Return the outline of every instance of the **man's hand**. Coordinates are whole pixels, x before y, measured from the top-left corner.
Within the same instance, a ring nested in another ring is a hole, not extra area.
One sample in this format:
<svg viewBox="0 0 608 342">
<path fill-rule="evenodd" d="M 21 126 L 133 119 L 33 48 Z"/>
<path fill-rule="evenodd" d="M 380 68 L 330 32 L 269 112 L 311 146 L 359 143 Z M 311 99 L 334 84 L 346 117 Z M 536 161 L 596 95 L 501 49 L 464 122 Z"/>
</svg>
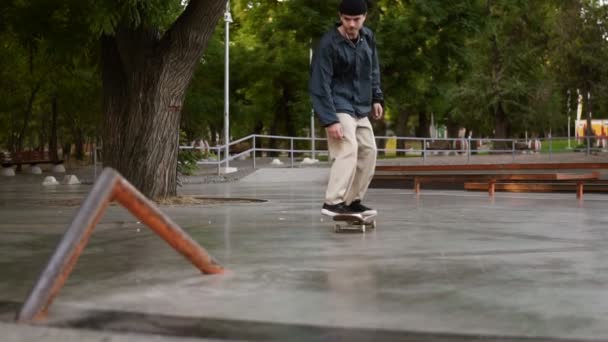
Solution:
<svg viewBox="0 0 608 342">
<path fill-rule="evenodd" d="M 336 123 L 327 127 L 326 128 L 326 133 L 328 137 L 332 139 L 339 140 L 343 139 L 344 135 L 343 131 L 342 126 L 340 123 Z"/>
<path fill-rule="evenodd" d="M 373 104 L 373 108 L 372 115 L 373 119 L 378 120 L 382 119 L 384 114 L 383 108 L 381 104 L 379 103 L 375 103 Z"/>
</svg>

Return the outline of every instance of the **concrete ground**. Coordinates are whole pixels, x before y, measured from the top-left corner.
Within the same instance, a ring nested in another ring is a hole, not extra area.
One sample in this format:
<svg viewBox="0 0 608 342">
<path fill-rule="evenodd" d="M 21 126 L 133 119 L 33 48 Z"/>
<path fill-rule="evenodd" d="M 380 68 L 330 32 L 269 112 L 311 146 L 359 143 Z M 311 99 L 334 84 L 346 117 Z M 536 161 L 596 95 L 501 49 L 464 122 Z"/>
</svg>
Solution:
<svg viewBox="0 0 608 342">
<path fill-rule="evenodd" d="M 379 210 L 378 229 L 367 233 L 336 234 L 319 212 L 327 175 L 326 168 L 261 169 L 235 183 L 187 184 L 180 191 L 185 194 L 264 199 L 266 203 L 161 208 L 229 270 L 226 275 L 204 276 L 118 205 L 108 209 L 71 276 L 51 308 L 49 320 L 41 326 L 25 326 L 12 323 L 15 314 L 78 208 L 66 204 L 84 198 L 91 185 L 40 187 L 40 175 L 0 179 L 0 340 L 5 341 L 224 341 L 228 340 L 325 341 L 571 341 L 608 340 L 608 196 L 599 194 L 586 194 L 584 202 L 577 201 L 574 193 L 542 194 L 518 194 L 498 193 L 493 201 L 484 193 L 429 190 L 416 197 L 411 190 L 371 189 L 365 201 Z"/>
</svg>

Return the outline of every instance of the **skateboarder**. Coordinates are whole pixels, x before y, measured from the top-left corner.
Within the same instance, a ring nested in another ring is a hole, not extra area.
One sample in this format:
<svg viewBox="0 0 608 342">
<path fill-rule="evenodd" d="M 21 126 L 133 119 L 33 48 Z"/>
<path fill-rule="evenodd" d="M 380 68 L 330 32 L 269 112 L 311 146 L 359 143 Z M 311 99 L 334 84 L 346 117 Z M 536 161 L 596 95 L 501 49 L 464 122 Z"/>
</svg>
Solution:
<svg viewBox="0 0 608 342">
<path fill-rule="evenodd" d="M 368 188 L 374 173 L 377 151 L 373 130 L 368 115 L 379 121 L 384 116 L 383 95 L 380 85 L 380 74 L 376 42 L 373 32 L 363 25 L 367 14 L 367 5 L 365 0 L 343 0 L 339 6 L 339 23 L 323 36 L 314 54 L 311 66 L 310 94 L 315 112 L 326 131 L 330 156 L 333 162 L 321 214 L 331 216 L 356 213 L 364 215 L 376 215 L 377 211 L 366 206 L 361 203 Z"/>
</svg>

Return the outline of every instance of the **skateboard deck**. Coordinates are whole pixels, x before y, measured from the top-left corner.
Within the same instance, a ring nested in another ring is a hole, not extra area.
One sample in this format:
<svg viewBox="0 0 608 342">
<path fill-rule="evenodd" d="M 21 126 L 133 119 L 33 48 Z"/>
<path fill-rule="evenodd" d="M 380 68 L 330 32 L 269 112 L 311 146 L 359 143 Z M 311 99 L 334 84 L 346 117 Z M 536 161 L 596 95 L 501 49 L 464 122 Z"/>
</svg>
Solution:
<svg viewBox="0 0 608 342">
<path fill-rule="evenodd" d="M 336 232 L 340 232 L 346 230 L 358 230 L 365 233 L 367 229 L 376 229 L 376 222 L 375 217 L 378 215 L 368 215 L 364 216 L 360 214 L 345 214 L 343 215 L 339 215 L 333 216 L 333 221 L 335 221 L 334 230 Z"/>
</svg>

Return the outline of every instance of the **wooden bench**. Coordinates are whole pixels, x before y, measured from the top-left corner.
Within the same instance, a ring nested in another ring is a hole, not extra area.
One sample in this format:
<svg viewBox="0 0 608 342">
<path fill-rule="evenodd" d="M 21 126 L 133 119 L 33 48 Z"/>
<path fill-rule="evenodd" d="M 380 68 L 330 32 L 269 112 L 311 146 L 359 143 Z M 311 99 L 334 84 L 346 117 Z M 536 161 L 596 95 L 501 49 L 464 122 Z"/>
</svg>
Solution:
<svg viewBox="0 0 608 342">
<path fill-rule="evenodd" d="M 509 183 L 530 182 L 551 182 L 555 183 L 568 182 L 574 182 L 576 185 L 576 190 L 577 198 L 582 199 L 583 195 L 584 184 L 588 181 L 599 180 L 599 172 L 580 174 L 554 173 L 510 174 L 441 174 L 413 176 L 414 184 L 414 192 L 419 195 L 421 184 L 435 182 L 480 182 L 487 183 L 489 196 L 494 196 L 497 182 Z"/>
<path fill-rule="evenodd" d="M 607 182 L 598 180 L 599 174 L 595 170 L 608 170 L 608 163 L 588 162 L 579 163 L 533 163 L 485 164 L 431 165 L 378 165 L 373 179 L 383 182 L 409 181 L 417 177 L 432 177 L 425 179 L 421 182 L 464 182 L 466 189 L 466 184 L 476 183 L 478 189 L 482 183 L 485 189 L 492 191 L 491 196 L 496 190 L 496 184 L 500 182 L 500 187 L 519 184 L 523 189 L 527 183 L 548 184 L 557 184 L 568 185 L 575 188 L 580 199 L 583 195 L 584 185 L 593 183 L 594 191 L 602 191 L 601 183 Z M 586 174 L 576 174 L 560 173 L 556 170 L 587 172 Z M 525 174 L 526 170 L 532 170 L 539 173 Z M 434 174 L 418 174 L 423 172 L 431 172 Z M 494 179 L 494 187 L 489 183 Z M 540 176 L 546 173 L 550 176 Z M 418 192 L 421 186 L 418 185 Z"/>
<path fill-rule="evenodd" d="M 526 151 L 531 150 L 527 143 L 523 142 L 515 142 L 514 147 L 516 151 Z"/>
<path fill-rule="evenodd" d="M 599 180 L 599 172 L 592 172 L 594 173 L 578 174 L 555 173 L 549 174 L 540 174 L 536 175 L 532 174 L 526 175 L 522 174 L 502 175 L 491 180 L 488 184 L 488 192 L 490 196 L 494 196 L 496 188 L 496 182 L 500 181 L 504 183 L 517 183 L 522 181 L 527 182 L 551 182 L 555 183 L 570 182 L 574 182 L 576 185 L 576 194 L 578 199 L 582 199 L 583 195 L 584 187 L 585 182 Z"/>
<path fill-rule="evenodd" d="M 427 146 L 427 150 L 441 150 L 439 151 L 453 150 L 452 144 L 451 141 L 441 140 L 437 140 L 435 141 L 431 141 Z"/>
<path fill-rule="evenodd" d="M 536 182 L 532 181 L 528 182 L 503 182 L 498 181 L 495 185 L 495 191 L 516 192 L 572 192 L 578 190 L 578 184 L 575 182 L 569 182 L 565 181 L 555 182 L 548 181 L 544 182 Z M 584 180 L 584 191 L 587 193 L 591 192 L 604 193 L 608 193 L 608 181 L 602 180 Z M 468 191 L 488 191 L 489 187 L 487 182 L 466 182 L 464 185 L 464 189 Z"/>
<path fill-rule="evenodd" d="M 22 165 L 27 164 L 31 165 L 44 164 L 62 164 L 64 160 L 52 160 L 48 152 L 32 151 L 23 151 L 14 153 L 4 152 L 0 152 L 0 164 L 4 167 L 10 167 L 16 165 Z"/>
<path fill-rule="evenodd" d="M 533 153 L 540 152 L 542 145 L 540 141 L 538 140 L 530 140 L 529 142 L 525 142 L 521 141 L 515 142 L 514 147 L 515 151 L 522 153 Z"/>
<path fill-rule="evenodd" d="M 234 154 L 238 154 L 246 151 L 252 148 L 251 145 L 251 143 L 247 141 L 243 141 L 245 142 L 240 142 L 236 144 L 230 146 L 229 151 L 230 153 Z"/>
<path fill-rule="evenodd" d="M 377 172 L 390 172 L 433 171 L 477 171 L 522 170 L 600 170 L 598 169 L 608 170 L 608 163 L 586 163 L 519 163 L 497 164 L 463 164 L 455 165 L 451 164 L 447 165 L 379 165 L 375 168 Z"/>
<path fill-rule="evenodd" d="M 466 152 L 468 148 L 468 141 L 465 139 L 460 139 L 456 140 L 437 140 L 427 143 L 426 151 L 433 152 L 440 151 L 438 152 L 456 153 L 461 154 Z"/>
</svg>

